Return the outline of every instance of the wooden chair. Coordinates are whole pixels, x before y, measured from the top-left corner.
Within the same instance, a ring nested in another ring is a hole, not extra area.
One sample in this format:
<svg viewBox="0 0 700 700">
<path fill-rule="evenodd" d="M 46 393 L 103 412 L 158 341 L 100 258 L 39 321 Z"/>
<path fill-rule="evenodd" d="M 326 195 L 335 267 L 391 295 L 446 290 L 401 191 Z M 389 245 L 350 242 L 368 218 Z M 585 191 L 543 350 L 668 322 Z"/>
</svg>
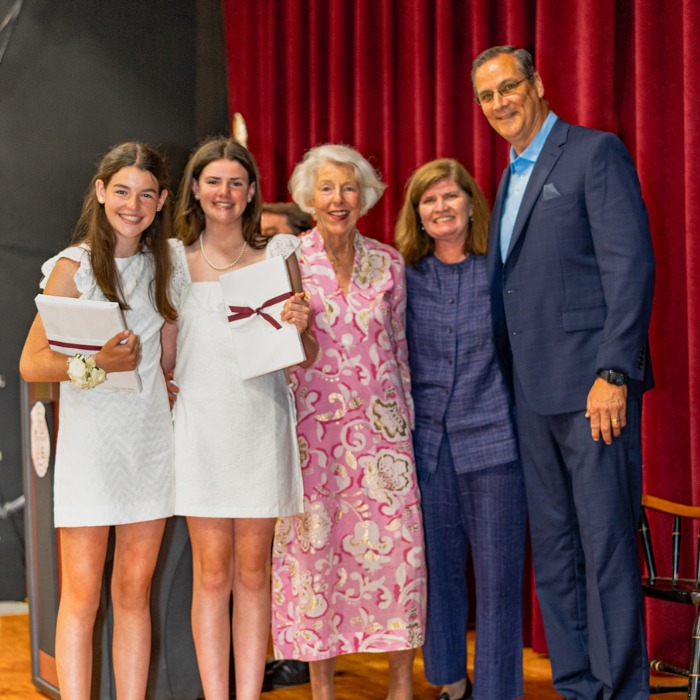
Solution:
<svg viewBox="0 0 700 700">
<path fill-rule="evenodd" d="M 700 528 L 698 526 L 695 568 L 695 578 L 689 579 L 679 577 L 679 567 L 681 555 L 681 538 L 682 522 L 692 520 L 700 522 L 700 507 L 688 506 L 643 494 L 641 520 L 639 530 L 643 546 L 646 569 L 646 576 L 642 576 L 642 585 L 643 595 L 654 598 L 694 606 L 696 611 L 691 642 L 690 668 L 686 670 L 657 659 L 650 660 L 650 666 L 652 670 L 686 678 L 688 682 L 688 700 L 700 700 Z M 658 576 L 646 510 L 653 510 L 673 516 L 670 543 L 672 550 L 672 569 L 671 576 Z M 686 687 L 682 685 L 652 686 L 651 694 L 677 692 Z"/>
</svg>

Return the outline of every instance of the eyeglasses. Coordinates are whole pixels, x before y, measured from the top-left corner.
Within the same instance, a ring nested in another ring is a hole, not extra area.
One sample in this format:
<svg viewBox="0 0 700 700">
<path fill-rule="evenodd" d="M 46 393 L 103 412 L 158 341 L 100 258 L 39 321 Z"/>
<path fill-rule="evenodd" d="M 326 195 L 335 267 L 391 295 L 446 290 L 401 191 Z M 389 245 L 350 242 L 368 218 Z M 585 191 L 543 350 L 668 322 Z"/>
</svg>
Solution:
<svg viewBox="0 0 700 700">
<path fill-rule="evenodd" d="M 506 97 L 514 93 L 520 84 L 525 81 L 531 79 L 531 76 L 527 76 L 517 81 L 511 81 L 507 82 L 500 87 L 499 87 L 497 91 L 501 96 Z M 491 103 L 495 96 L 493 91 L 484 91 L 476 96 L 476 102 L 481 106 Z"/>
</svg>

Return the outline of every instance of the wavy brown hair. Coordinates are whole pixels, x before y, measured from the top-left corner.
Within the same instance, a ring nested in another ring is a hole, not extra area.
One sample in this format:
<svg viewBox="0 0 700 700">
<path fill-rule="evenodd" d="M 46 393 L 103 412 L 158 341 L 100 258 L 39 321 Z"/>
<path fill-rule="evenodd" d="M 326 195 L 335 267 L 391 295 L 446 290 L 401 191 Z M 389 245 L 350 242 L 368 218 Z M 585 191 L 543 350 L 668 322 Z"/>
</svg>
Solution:
<svg viewBox="0 0 700 700">
<path fill-rule="evenodd" d="M 217 160 L 235 161 L 241 164 L 248 174 L 249 184 L 255 183 L 255 191 L 242 216 L 242 231 L 244 240 L 252 247 L 258 249 L 266 247 L 267 240 L 260 236 L 260 217 L 262 206 L 258 168 L 252 155 L 244 146 L 232 139 L 224 137 L 213 137 L 204 141 L 194 152 L 189 160 L 182 178 L 178 195 L 175 213 L 175 234 L 186 246 L 196 242 L 205 226 L 205 217 L 199 201 L 195 198 L 192 188 L 193 181 L 198 181 L 203 169 L 209 164 Z"/>
<path fill-rule="evenodd" d="M 470 198 L 473 206 L 472 219 L 469 224 L 464 246 L 463 253 L 486 254 L 488 246 L 490 211 L 484 196 L 476 181 L 458 161 L 450 158 L 442 158 L 425 163 L 414 172 L 406 184 L 404 203 L 398 217 L 395 229 L 395 244 L 409 265 L 415 265 L 423 258 L 434 254 L 435 242 L 423 228 L 418 211 L 419 202 L 424 192 L 430 187 L 442 179 L 448 178 L 454 181 Z"/>
<path fill-rule="evenodd" d="M 84 198 L 81 213 L 73 233 L 72 245 L 89 244 L 91 266 L 97 283 L 107 299 L 118 302 L 124 311 L 130 308 L 126 302 L 114 258 L 116 240 L 114 232 L 106 216 L 104 206 L 97 199 L 95 184 L 100 179 L 107 188 L 112 177 L 123 168 L 134 167 L 153 175 L 158 184 L 159 194 L 168 189 L 170 180 L 164 158 L 148 145 L 137 141 L 128 141 L 113 147 L 101 160 Z M 168 289 L 172 266 L 167 240 L 172 236 L 172 223 L 169 199 L 167 197 L 161 209 L 157 212 L 153 222 L 141 235 L 139 242 L 140 248 L 151 253 L 155 270 L 154 278 L 151 283 L 149 292 L 155 308 L 168 321 L 177 320 L 177 313 L 168 296 Z"/>
</svg>

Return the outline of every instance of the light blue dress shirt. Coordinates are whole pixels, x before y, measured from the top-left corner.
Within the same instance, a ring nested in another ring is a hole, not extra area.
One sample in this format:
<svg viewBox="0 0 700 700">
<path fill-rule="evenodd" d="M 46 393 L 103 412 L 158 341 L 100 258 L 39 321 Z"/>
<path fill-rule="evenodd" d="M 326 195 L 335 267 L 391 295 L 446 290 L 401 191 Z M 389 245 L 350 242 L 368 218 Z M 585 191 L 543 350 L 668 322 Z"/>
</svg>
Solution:
<svg viewBox="0 0 700 700">
<path fill-rule="evenodd" d="M 502 262 L 506 260 L 517 216 L 525 191 L 536 162 L 557 118 L 555 114 L 550 111 L 543 125 L 529 146 L 518 156 L 512 146 L 510 150 L 510 175 L 508 188 L 503 207 L 500 225 L 500 248 Z"/>
</svg>

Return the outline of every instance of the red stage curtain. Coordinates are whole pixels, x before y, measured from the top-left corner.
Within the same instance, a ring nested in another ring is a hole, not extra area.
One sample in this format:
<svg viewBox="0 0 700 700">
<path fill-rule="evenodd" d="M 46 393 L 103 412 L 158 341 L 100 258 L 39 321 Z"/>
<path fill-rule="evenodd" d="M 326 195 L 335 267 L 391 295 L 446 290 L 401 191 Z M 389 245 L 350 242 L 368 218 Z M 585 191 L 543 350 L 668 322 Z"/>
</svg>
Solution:
<svg viewBox="0 0 700 700">
<path fill-rule="evenodd" d="M 691 159 L 700 149 L 700 93 L 693 40 L 700 34 L 700 4 L 695 0 L 675 0 L 661 4 L 652 0 L 373 0 L 224 0 L 230 89 L 230 109 L 244 114 L 250 134 L 249 145 L 260 166 L 265 200 L 287 199 L 286 183 L 295 163 L 310 146 L 329 141 L 354 144 L 382 173 L 389 186 L 383 199 L 360 224 L 363 233 L 390 243 L 407 176 L 421 163 L 439 156 L 457 157 L 473 172 L 491 202 L 506 160 L 507 146 L 495 136 L 474 101 L 469 81 L 472 57 L 490 45 L 512 43 L 532 50 L 552 109 L 564 119 L 620 134 L 637 164 L 649 213 L 657 261 L 657 282 L 651 340 L 657 387 L 645 400 L 644 429 L 645 489 L 659 496 L 700 505 L 700 499 L 700 243 L 700 172 Z M 686 657 L 689 635 L 686 621 L 653 603 L 647 606 L 650 653 Z M 544 648 L 541 626 L 535 613 L 532 632 L 533 647 Z"/>
</svg>

